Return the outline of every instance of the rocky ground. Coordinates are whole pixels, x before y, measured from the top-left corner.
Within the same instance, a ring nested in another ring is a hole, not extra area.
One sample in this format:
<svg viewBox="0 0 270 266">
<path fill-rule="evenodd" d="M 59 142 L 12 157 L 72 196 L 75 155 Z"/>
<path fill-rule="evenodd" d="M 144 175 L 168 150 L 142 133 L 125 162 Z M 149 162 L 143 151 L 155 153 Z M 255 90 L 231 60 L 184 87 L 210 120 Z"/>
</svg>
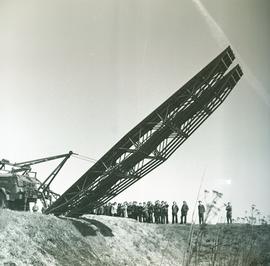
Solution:
<svg viewBox="0 0 270 266">
<path fill-rule="evenodd" d="M 53 216 L 36 213 L 17 212 L 3 209 L 0 213 L 0 265 L 47 265 L 51 266 L 58 265 L 129 265 L 230 265 L 270 265 L 270 226 L 230 225 L 207 225 L 203 227 L 186 225 L 166 225 L 144 224 L 130 219 L 102 216 L 86 215 L 78 219 L 68 218 L 58 218 Z"/>
</svg>

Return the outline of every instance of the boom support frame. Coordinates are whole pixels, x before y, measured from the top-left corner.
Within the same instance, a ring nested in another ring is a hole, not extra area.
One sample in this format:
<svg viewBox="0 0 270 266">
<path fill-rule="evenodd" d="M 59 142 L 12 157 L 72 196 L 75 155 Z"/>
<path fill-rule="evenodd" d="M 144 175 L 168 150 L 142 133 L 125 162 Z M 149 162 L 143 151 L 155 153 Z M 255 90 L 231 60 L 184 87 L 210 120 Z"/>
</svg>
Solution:
<svg viewBox="0 0 270 266">
<path fill-rule="evenodd" d="M 71 216 L 78 216 L 90 212 L 94 209 L 104 204 L 129 187 L 168 159 L 192 134 L 224 101 L 228 95 L 232 90 L 243 74 L 239 65 L 237 65 L 227 72 L 235 57 L 230 47 L 228 47 L 218 56 L 181 88 L 129 132 L 117 143 L 99 160 L 76 182 L 53 204 L 45 212 L 57 215 L 65 214 Z"/>
</svg>

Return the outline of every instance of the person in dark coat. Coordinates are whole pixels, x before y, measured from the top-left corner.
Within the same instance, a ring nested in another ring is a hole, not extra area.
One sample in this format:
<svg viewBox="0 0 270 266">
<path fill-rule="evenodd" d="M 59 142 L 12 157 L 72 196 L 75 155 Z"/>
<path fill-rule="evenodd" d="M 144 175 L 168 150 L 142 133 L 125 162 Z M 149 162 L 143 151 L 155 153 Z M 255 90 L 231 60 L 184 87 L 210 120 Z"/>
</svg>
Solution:
<svg viewBox="0 0 270 266">
<path fill-rule="evenodd" d="M 160 208 L 160 222 L 163 224 L 165 224 L 165 205 L 164 201 L 161 201 Z"/>
<path fill-rule="evenodd" d="M 148 206 L 145 201 L 144 203 L 143 201 L 143 222 L 148 222 L 149 221 L 149 217 Z"/>
<path fill-rule="evenodd" d="M 228 204 L 226 206 L 226 213 L 227 223 L 230 224 L 232 223 L 232 207 L 230 202 L 228 202 Z"/>
<path fill-rule="evenodd" d="M 169 222 L 168 216 L 169 204 L 165 201 L 164 205 L 165 213 L 165 223 L 168 224 Z"/>
<path fill-rule="evenodd" d="M 132 208 L 132 202 L 129 202 L 127 206 L 127 212 L 128 218 L 133 218 L 132 215 L 133 206 Z"/>
<path fill-rule="evenodd" d="M 186 224 L 187 215 L 189 208 L 186 202 L 187 201 L 183 201 L 183 204 L 181 208 L 181 224 L 184 224 L 182 223 Z"/>
<path fill-rule="evenodd" d="M 105 215 L 111 216 L 112 215 L 111 210 L 111 203 L 107 203 L 105 206 Z"/>
<path fill-rule="evenodd" d="M 143 220 L 143 207 L 141 201 L 137 207 L 137 214 L 139 222 L 142 222 Z"/>
<path fill-rule="evenodd" d="M 138 219 L 138 208 L 137 203 L 138 202 L 134 201 L 132 207 L 132 218 L 136 220 Z"/>
<path fill-rule="evenodd" d="M 155 223 L 157 224 L 161 223 L 161 208 L 159 200 L 158 199 L 155 203 L 154 207 L 154 211 Z"/>
<path fill-rule="evenodd" d="M 149 200 L 147 204 L 148 208 L 148 213 L 149 219 L 148 217 L 149 220 L 148 221 L 149 223 L 153 223 L 153 219 L 154 207 L 153 203 L 150 201 Z"/>
<path fill-rule="evenodd" d="M 204 218 L 205 208 L 201 201 L 199 201 L 198 208 L 199 221 L 199 225 L 200 224 L 204 223 Z"/>
<path fill-rule="evenodd" d="M 179 208 L 175 201 L 174 200 L 172 207 L 172 224 L 177 223 L 178 223 L 178 214 Z"/>
<path fill-rule="evenodd" d="M 122 204 L 120 203 L 118 203 L 117 208 L 117 215 L 118 217 L 122 217 Z"/>
</svg>

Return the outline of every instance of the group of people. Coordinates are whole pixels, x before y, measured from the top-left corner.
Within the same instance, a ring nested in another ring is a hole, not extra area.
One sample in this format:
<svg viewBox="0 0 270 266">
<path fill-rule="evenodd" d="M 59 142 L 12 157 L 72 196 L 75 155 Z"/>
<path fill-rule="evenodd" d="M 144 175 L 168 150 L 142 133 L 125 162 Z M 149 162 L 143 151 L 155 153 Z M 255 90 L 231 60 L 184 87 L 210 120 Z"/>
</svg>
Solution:
<svg viewBox="0 0 270 266">
<path fill-rule="evenodd" d="M 169 222 L 168 216 L 169 210 L 169 204 L 165 201 L 160 201 L 158 200 L 153 203 L 151 201 L 140 203 L 135 201 L 131 202 L 117 203 L 108 203 L 94 210 L 94 213 L 98 215 L 104 215 L 121 217 L 132 218 L 140 222 L 162 224 L 168 224 Z M 178 223 L 178 217 L 180 217 L 180 224 L 187 224 L 187 217 L 189 209 L 187 202 L 183 200 L 183 203 L 180 209 L 175 201 L 174 201 L 171 208 L 172 216 L 172 224 Z M 202 224 L 206 221 L 204 216 L 206 209 L 200 200 L 198 203 L 198 210 L 199 224 Z M 232 207 L 229 202 L 226 206 L 226 211 L 227 223 L 232 223 Z"/>
<path fill-rule="evenodd" d="M 163 224 L 168 224 L 169 222 L 168 216 L 169 212 L 169 204 L 165 201 L 160 201 L 158 200 L 153 203 L 150 201 L 141 203 L 135 202 L 137 201 L 132 202 L 116 203 L 117 202 L 112 203 L 108 203 L 100 207 L 95 210 L 95 214 L 100 215 L 116 216 L 121 217 L 132 218 L 141 222 Z M 178 223 L 179 210 L 181 214 L 180 219 L 180 224 L 186 224 L 187 220 L 187 216 L 189 208 L 185 200 L 180 209 L 176 203 L 177 202 L 173 202 L 172 209 L 172 223 Z"/>
<path fill-rule="evenodd" d="M 157 200 L 154 204 L 150 201 L 141 203 L 137 203 L 136 201 L 131 202 L 117 203 L 110 203 L 105 204 L 94 210 L 94 214 L 101 215 L 114 216 L 121 217 L 132 218 L 141 222 L 161 224 L 168 224 L 169 222 L 168 216 L 169 210 L 169 204 L 165 201 L 161 201 Z M 172 216 L 172 224 L 178 223 L 179 210 L 180 212 L 180 224 L 187 224 L 187 216 L 189 209 L 186 201 L 184 200 L 180 210 L 175 200 L 171 206 Z M 202 224 L 206 221 L 204 216 L 206 209 L 200 200 L 198 203 L 198 210 L 199 224 Z M 229 201 L 226 205 L 226 216 L 228 224 L 232 223 L 232 207 Z M 39 208 L 36 202 L 35 202 L 32 208 L 32 212 L 38 212 Z M 43 206 L 42 214 L 45 210 Z"/>
<path fill-rule="evenodd" d="M 132 218 L 140 222 L 153 223 L 169 223 L 168 217 L 169 207 L 168 203 L 165 201 L 161 201 L 157 200 L 154 204 L 150 201 L 141 203 L 135 201 L 131 202 L 117 203 L 116 202 L 112 203 L 108 203 L 100 207 L 95 210 L 95 214 L 99 215 L 103 215 L 116 216 L 121 217 Z"/>
</svg>

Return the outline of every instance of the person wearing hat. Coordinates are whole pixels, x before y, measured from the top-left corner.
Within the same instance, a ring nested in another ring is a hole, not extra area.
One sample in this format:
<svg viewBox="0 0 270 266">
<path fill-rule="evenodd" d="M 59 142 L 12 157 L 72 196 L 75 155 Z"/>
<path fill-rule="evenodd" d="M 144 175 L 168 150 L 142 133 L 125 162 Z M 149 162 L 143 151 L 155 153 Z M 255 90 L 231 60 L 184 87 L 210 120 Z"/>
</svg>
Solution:
<svg viewBox="0 0 270 266">
<path fill-rule="evenodd" d="M 199 225 L 200 224 L 204 223 L 204 218 L 205 208 L 201 201 L 199 201 L 198 208 L 199 221 Z"/>
</svg>

